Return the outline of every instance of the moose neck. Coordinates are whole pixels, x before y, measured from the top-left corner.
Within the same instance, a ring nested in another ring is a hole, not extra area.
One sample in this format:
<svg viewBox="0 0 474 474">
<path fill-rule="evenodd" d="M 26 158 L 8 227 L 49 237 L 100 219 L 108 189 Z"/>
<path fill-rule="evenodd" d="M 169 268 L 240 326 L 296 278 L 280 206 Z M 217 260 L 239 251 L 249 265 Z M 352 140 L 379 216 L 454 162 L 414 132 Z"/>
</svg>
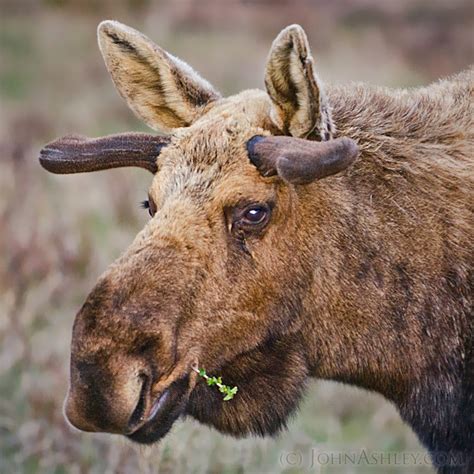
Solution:
<svg viewBox="0 0 474 474">
<path fill-rule="evenodd" d="M 428 129 L 415 121 L 427 120 L 422 107 L 411 124 L 413 132 L 408 145 L 404 126 L 396 123 L 399 117 L 413 109 L 414 102 L 423 103 L 423 95 L 402 98 L 377 91 L 364 96 L 365 103 L 350 108 L 347 103 L 363 97 L 356 88 L 339 94 L 334 109 L 335 121 L 341 133 L 357 139 L 362 152 L 359 160 L 345 176 L 323 180 L 299 190 L 300 202 L 306 203 L 306 222 L 313 222 L 308 237 L 313 243 L 314 284 L 306 302 L 310 354 L 314 376 L 341 381 L 379 392 L 396 404 L 402 416 L 412 427 L 431 452 L 470 453 L 467 464 L 474 463 L 472 448 L 474 441 L 474 378 L 473 349 L 468 345 L 473 333 L 469 304 L 471 292 L 468 271 L 469 266 L 468 215 L 467 206 L 452 207 L 449 203 L 459 202 L 460 194 L 468 195 L 467 185 L 448 168 L 449 154 L 460 160 L 469 158 L 469 142 L 461 139 L 456 127 L 468 127 L 469 114 L 467 104 L 459 123 L 440 125 L 437 130 Z M 435 100 L 442 102 L 442 94 L 435 95 Z M 438 127 L 434 116 L 431 127 Z M 425 109 L 435 104 L 425 102 Z M 383 113 L 386 121 L 378 121 Z M 428 143 L 436 135 L 436 142 Z"/>
</svg>

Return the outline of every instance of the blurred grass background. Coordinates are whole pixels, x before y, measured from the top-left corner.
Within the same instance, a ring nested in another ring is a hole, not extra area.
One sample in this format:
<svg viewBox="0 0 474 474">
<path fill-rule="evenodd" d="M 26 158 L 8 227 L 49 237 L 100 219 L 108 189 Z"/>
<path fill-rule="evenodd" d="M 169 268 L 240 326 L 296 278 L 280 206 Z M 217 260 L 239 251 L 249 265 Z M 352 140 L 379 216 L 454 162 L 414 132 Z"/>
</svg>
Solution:
<svg viewBox="0 0 474 474">
<path fill-rule="evenodd" d="M 126 248 L 148 217 L 137 205 L 145 197 L 150 178 L 145 171 L 126 169 L 88 175 L 53 176 L 40 169 L 37 160 L 39 148 L 54 137 L 71 132 L 92 136 L 130 130 L 146 130 L 115 92 L 96 45 L 96 26 L 102 19 L 116 19 L 141 30 L 161 46 L 190 63 L 226 95 L 249 87 L 263 87 L 263 67 L 270 43 L 282 27 L 295 22 L 302 24 L 308 34 L 320 74 L 327 83 L 360 80 L 391 86 L 415 86 L 461 70 L 473 61 L 474 3 L 469 0 L 403 0 L 237 1 L 181 0 L 172 2 L 144 0 L 0 0 L 0 473 L 180 473 L 294 473 L 306 471 L 344 473 L 433 472 L 429 465 L 411 466 L 324 465 L 321 469 L 310 467 L 314 448 L 324 451 L 423 452 L 413 433 L 401 422 L 394 408 L 380 397 L 361 390 L 326 382 L 313 382 L 299 415 L 292 420 L 288 430 L 275 439 L 234 440 L 189 420 L 177 423 L 170 435 L 153 449 L 138 448 L 115 436 L 82 434 L 68 427 L 62 416 L 62 404 L 67 389 L 70 336 L 74 316 L 99 274 Z"/>
</svg>

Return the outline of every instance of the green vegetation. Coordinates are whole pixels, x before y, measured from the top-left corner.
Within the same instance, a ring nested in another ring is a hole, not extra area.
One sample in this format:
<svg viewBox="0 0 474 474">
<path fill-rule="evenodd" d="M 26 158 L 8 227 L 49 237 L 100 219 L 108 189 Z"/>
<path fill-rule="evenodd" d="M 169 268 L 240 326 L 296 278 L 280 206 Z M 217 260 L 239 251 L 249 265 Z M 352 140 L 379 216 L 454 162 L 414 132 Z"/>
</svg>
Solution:
<svg viewBox="0 0 474 474">
<path fill-rule="evenodd" d="M 224 394 L 223 400 L 226 401 L 233 399 L 238 390 L 238 386 L 231 387 L 223 384 L 221 377 L 209 376 L 206 373 L 205 369 L 202 368 L 200 369 L 193 368 L 194 371 L 199 374 L 199 376 L 205 379 L 208 386 L 216 385 L 220 392 Z"/>
</svg>

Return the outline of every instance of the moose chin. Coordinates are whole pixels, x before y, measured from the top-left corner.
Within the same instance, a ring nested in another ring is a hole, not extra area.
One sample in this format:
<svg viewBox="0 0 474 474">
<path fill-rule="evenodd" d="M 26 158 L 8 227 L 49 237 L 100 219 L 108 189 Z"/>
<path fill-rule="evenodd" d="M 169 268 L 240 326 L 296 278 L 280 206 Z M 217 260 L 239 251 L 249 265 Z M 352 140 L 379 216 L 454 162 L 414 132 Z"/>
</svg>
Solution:
<svg viewBox="0 0 474 474">
<path fill-rule="evenodd" d="M 436 466 L 441 473 L 474 473 L 474 319 L 472 307 L 474 151 L 473 69 L 426 87 L 408 90 L 393 90 L 365 85 L 324 86 L 316 73 L 305 32 L 297 24 L 285 28 L 272 43 L 265 70 L 265 90 L 250 90 L 225 98 L 190 67 L 136 31 L 115 21 L 104 21 L 98 28 L 99 46 L 115 86 L 135 114 L 162 134 L 126 133 L 93 139 L 72 135 L 55 140 L 41 149 L 40 164 L 52 173 L 78 173 L 135 165 L 154 174 L 145 203 L 151 218 L 125 253 L 104 272 L 76 316 L 72 335 L 70 385 L 64 411 L 71 424 L 84 431 L 118 433 L 140 443 L 153 443 L 165 435 L 178 418 L 189 416 L 232 436 L 271 435 L 284 428 L 287 418 L 297 409 L 309 377 L 335 380 L 378 392 L 391 401 L 437 461 L 437 453 L 460 456 L 463 463 Z M 238 393 L 229 401 L 195 373 L 198 366 L 238 387 Z"/>
</svg>

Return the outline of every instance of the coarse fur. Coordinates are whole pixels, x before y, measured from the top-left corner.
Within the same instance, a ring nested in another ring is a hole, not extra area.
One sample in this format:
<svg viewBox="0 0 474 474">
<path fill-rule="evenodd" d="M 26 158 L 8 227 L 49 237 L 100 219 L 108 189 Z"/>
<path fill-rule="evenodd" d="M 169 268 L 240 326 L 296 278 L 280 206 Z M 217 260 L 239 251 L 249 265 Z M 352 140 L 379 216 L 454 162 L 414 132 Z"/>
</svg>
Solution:
<svg viewBox="0 0 474 474">
<path fill-rule="evenodd" d="M 139 442 L 151 442 L 164 435 L 178 416 L 189 415 L 230 435 L 272 434 L 280 430 L 299 403 L 308 377 L 341 381 L 381 393 L 394 404 L 430 452 L 439 472 L 468 473 L 474 471 L 474 322 L 472 308 L 473 219 L 474 69 L 426 87 L 409 90 L 393 90 L 361 84 L 323 87 L 315 72 L 305 33 L 296 25 L 285 28 L 272 45 L 265 76 L 266 92 L 253 89 L 225 99 L 191 69 L 131 28 L 109 20 L 99 27 L 99 44 L 115 84 L 132 109 L 151 126 L 170 133 L 170 144 L 162 149 L 148 197 L 156 212 L 126 252 L 101 277 L 77 315 L 73 330 L 70 389 L 66 405 L 66 416 L 79 429 L 126 434 Z M 286 135 L 323 141 L 345 136 L 357 142 L 360 152 L 357 162 L 339 174 L 302 185 L 292 185 L 278 176 L 262 176 L 249 159 L 246 144 L 253 136 Z M 267 203 L 273 212 L 266 228 L 243 236 L 234 232 L 232 216 L 250 203 Z M 232 401 L 224 402 L 220 394 L 197 379 L 191 367 L 196 364 L 240 389 Z M 158 417 L 146 421 L 154 402 L 167 392 Z"/>
</svg>

